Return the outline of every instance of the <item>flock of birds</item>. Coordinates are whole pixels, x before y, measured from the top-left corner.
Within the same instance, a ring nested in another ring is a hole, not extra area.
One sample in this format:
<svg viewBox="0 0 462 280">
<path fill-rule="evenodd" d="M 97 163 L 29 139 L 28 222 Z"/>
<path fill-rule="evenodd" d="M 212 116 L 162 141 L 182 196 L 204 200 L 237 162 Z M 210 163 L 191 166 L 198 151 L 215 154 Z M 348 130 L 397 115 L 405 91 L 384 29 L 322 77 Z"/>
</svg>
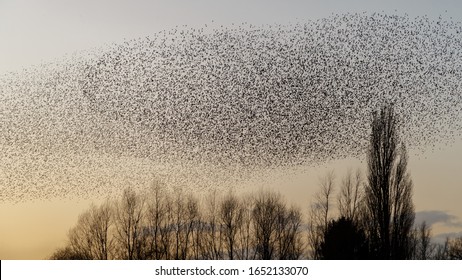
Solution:
<svg viewBox="0 0 462 280">
<path fill-rule="evenodd" d="M 59 61 L 0 76 L 0 200 L 13 202 L 62 197 L 93 197 L 117 193 L 127 186 L 146 187 L 156 178 L 173 185 L 204 187 L 213 185 L 232 186 L 262 171 L 295 166 L 322 164 L 332 159 L 364 156 L 368 142 L 371 113 L 385 103 L 392 103 L 401 119 L 402 137 L 411 149 L 427 150 L 437 143 L 447 143 L 460 138 L 462 127 L 462 23 L 445 20 L 381 14 L 346 14 L 332 16 L 324 19 L 287 25 L 232 26 L 215 29 L 179 29 L 160 32 L 155 35 L 69 56 Z"/>
</svg>

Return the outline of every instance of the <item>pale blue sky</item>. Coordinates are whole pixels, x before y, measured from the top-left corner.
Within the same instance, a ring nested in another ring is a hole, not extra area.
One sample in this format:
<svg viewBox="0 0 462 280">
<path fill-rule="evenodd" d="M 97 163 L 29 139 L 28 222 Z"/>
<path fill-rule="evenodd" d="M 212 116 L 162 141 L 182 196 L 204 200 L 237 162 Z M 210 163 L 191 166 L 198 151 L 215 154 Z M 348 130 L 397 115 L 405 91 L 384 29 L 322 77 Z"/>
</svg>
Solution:
<svg viewBox="0 0 462 280">
<path fill-rule="evenodd" d="M 17 70 L 27 66 L 63 56 L 68 53 L 121 41 L 125 38 L 134 38 L 152 35 L 158 31 L 184 25 L 192 27 L 201 27 L 206 24 L 227 25 L 245 22 L 256 24 L 297 22 L 301 20 L 322 18 L 334 13 L 361 12 L 381 12 L 402 14 L 407 13 L 412 16 L 425 15 L 436 17 L 440 15 L 460 21 L 462 17 L 462 1 L 452 0 L 437 1 L 433 0 L 410 1 L 344 0 L 305 1 L 297 0 L 280 1 L 262 0 L 235 0 L 231 1 L 213 0 L 182 1 L 178 0 L 160 1 L 133 0 L 129 1 L 113 0 L 82 0 L 78 1 L 62 0 L 0 0 L 0 73 Z"/>
</svg>

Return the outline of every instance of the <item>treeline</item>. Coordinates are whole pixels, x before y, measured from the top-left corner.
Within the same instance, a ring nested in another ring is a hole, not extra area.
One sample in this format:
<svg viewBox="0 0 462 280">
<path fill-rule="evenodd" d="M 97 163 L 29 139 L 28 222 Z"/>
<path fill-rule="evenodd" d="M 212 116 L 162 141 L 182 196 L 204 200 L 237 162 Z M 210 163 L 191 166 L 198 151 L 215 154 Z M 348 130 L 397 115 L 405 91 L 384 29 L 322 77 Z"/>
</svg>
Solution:
<svg viewBox="0 0 462 280">
<path fill-rule="evenodd" d="M 79 217 L 78 224 L 69 231 L 69 241 L 66 247 L 55 252 L 51 259 L 246 259 L 299 259 L 303 258 L 326 259 L 462 259 L 462 237 L 447 239 L 445 243 L 436 245 L 431 242 L 431 230 L 426 224 L 414 225 L 415 213 L 413 201 L 413 183 L 407 169 L 408 156 L 405 144 L 399 137 L 400 122 L 391 105 L 385 105 L 372 115 L 371 128 L 367 158 L 366 175 L 350 172 L 340 181 L 340 186 L 336 188 L 334 172 L 328 173 L 321 181 L 320 189 L 312 201 L 308 215 L 305 219 L 300 209 L 292 205 L 288 205 L 280 194 L 268 191 L 246 196 L 229 193 L 223 196 L 214 193 L 200 200 L 191 193 L 178 190 L 172 193 L 160 185 L 155 186 L 150 194 L 140 195 L 129 189 L 125 190 L 120 200 L 114 202 L 108 201 L 100 206 L 93 206 Z"/>
<path fill-rule="evenodd" d="M 372 221 L 367 197 L 368 189 L 368 184 L 360 171 L 353 172 L 350 170 L 340 181 L 339 185 L 334 184 L 335 177 L 333 172 L 329 172 L 321 181 L 320 188 L 315 195 L 308 214 L 307 239 L 308 255 L 309 259 L 322 259 L 327 260 L 370 259 L 449 260 L 462 260 L 462 236 L 451 238 L 447 237 L 444 243 L 433 242 L 431 229 L 425 221 L 420 224 L 414 224 L 406 230 L 402 227 L 393 225 L 400 219 L 393 219 L 389 231 L 396 232 L 398 228 L 402 229 L 399 233 L 395 233 L 393 238 L 398 238 L 397 242 L 390 239 L 389 244 L 399 244 L 399 246 L 390 246 L 388 258 L 384 254 L 382 246 L 375 242 L 377 231 L 377 222 Z M 401 216 L 414 215 L 413 211 L 406 214 L 400 214 Z"/>
<path fill-rule="evenodd" d="M 124 191 L 120 200 L 113 202 L 109 201 L 99 206 L 92 205 L 86 212 L 80 215 L 76 226 L 69 231 L 67 247 L 55 251 L 51 259 L 172 259 L 176 260 L 193 259 L 208 259 L 212 260 L 227 259 L 251 260 L 256 259 L 297 259 L 306 258 L 304 236 L 301 210 L 293 206 L 288 206 L 281 195 L 274 192 L 260 192 L 256 195 L 239 197 L 231 192 L 225 195 L 220 195 L 215 192 L 200 200 L 191 193 L 180 191 L 171 191 L 157 184 L 150 193 L 141 195 L 130 189 Z"/>
<path fill-rule="evenodd" d="M 335 196 L 334 174 L 330 173 L 323 178 L 320 190 L 315 197 L 308 215 L 303 215 L 300 209 L 292 205 L 288 205 L 279 193 L 268 191 L 245 195 L 238 195 L 230 191 L 224 195 L 214 191 L 209 195 L 200 199 L 192 194 L 181 190 L 173 191 L 159 184 L 155 186 L 147 193 L 141 194 L 129 189 L 125 190 L 118 201 L 107 201 L 99 206 L 93 205 L 79 216 L 77 223 L 69 232 L 66 246 L 55 251 L 49 259 L 81 259 L 85 260 L 126 259 L 234 259 L 238 260 L 269 259 L 370 259 L 377 258 L 361 219 L 364 215 L 363 180 L 360 171 L 355 173 L 349 172 L 340 182 L 339 190 Z M 462 237 L 447 239 L 442 245 L 432 242 L 431 229 L 425 222 L 411 229 L 409 243 L 409 256 L 405 259 L 462 259 Z M 329 204 L 322 204 L 327 195 Z M 332 188 L 326 192 L 328 186 Z"/>
</svg>

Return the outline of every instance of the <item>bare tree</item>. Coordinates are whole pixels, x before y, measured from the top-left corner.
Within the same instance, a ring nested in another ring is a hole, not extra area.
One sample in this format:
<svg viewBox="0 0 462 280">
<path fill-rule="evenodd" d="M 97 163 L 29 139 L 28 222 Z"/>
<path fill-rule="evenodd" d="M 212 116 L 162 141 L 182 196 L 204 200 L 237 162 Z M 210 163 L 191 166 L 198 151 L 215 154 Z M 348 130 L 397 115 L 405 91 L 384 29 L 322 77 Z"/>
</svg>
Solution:
<svg viewBox="0 0 462 280">
<path fill-rule="evenodd" d="M 425 260 L 433 258 L 434 253 L 433 255 L 434 248 L 433 244 L 431 242 L 431 230 L 427 225 L 425 221 L 424 221 L 416 228 L 415 233 L 416 237 L 415 244 L 415 258 L 421 260 Z"/>
<path fill-rule="evenodd" d="M 360 203 L 362 202 L 364 195 L 363 184 L 363 180 L 362 175 L 360 170 L 358 169 L 354 175 L 351 170 L 348 170 L 346 176 L 342 179 L 340 192 L 338 198 L 338 206 L 340 217 L 344 217 L 349 220 L 357 221 L 358 217 L 358 213 L 360 208 Z"/>
<path fill-rule="evenodd" d="M 133 259 L 144 259 L 144 247 L 147 235 L 146 230 L 150 230 L 143 225 L 143 219 L 145 211 L 145 203 L 144 198 L 140 196 L 131 189 L 127 189 L 123 192 L 121 200 L 116 204 L 116 239 L 119 245 L 119 250 L 120 258 L 132 260 Z"/>
<path fill-rule="evenodd" d="M 460 236 L 453 239 L 449 240 L 448 257 L 452 260 L 462 260 L 462 236 Z"/>
<path fill-rule="evenodd" d="M 76 255 L 80 256 L 86 259 L 90 259 L 107 260 L 112 243 L 109 237 L 109 228 L 112 222 L 112 210 L 108 202 L 107 202 L 98 207 L 92 203 L 89 210 L 80 215 L 76 226 L 70 230 L 69 234 L 70 248 L 74 251 Z"/>
<path fill-rule="evenodd" d="M 49 258 L 49 260 L 83 260 L 87 259 L 87 256 L 85 255 L 81 255 L 77 252 L 76 252 L 69 246 L 65 246 L 65 247 L 57 249 Z"/>
<path fill-rule="evenodd" d="M 391 182 L 392 213 L 391 236 L 391 258 L 396 259 L 409 259 L 411 256 L 411 249 L 410 245 L 412 232 L 412 227 L 414 223 L 415 216 L 414 207 L 412 200 L 412 194 L 413 184 L 409 174 L 407 172 L 407 162 L 408 158 L 406 149 L 403 143 L 399 150 L 399 157 L 394 170 L 394 175 Z"/>
<path fill-rule="evenodd" d="M 398 120 L 391 106 L 384 106 L 377 112 L 373 114 L 372 129 L 367 157 L 368 169 L 366 192 L 366 203 L 370 222 L 368 231 L 375 255 L 380 259 L 406 259 L 410 257 L 410 243 L 414 218 L 414 207 L 412 201 L 412 182 L 407 172 L 407 154 L 404 144 L 400 143 L 398 132 Z"/>
<path fill-rule="evenodd" d="M 334 181 L 335 177 L 333 171 L 329 171 L 320 181 L 320 190 L 315 194 L 314 198 L 314 202 L 310 204 L 309 223 L 309 229 L 308 242 L 311 250 L 311 254 L 314 259 L 318 259 L 320 251 L 320 246 L 323 241 L 323 238 L 326 234 L 330 218 L 330 213 L 332 209 L 331 204 L 331 200 L 333 195 L 334 187 Z"/>
<path fill-rule="evenodd" d="M 222 198 L 215 193 L 203 201 L 207 203 L 204 208 L 193 195 L 185 193 L 181 190 L 175 193 L 168 192 L 160 185 L 155 185 L 150 196 L 141 196 L 131 189 L 126 189 L 119 200 L 111 204 L 107 202 L 98 207 L 93 205 L 79 217 L 78 224 L 69 231 L 69 245 L 56 251 L 50 258 L 56 259 L 226 259 L 298 259 L 303 255 L 302 224 L 302 216 L 300 210 L 292 206 L 288 208 L 280 195 L 273 192 L 262 192 L 256 196 L 246 196 L 240 199 L 231 193 Z"/>
<path fill-rule="evenodd" d="M 207 200 L 206 209 L 206 217 L 204 221 L 204 244 L 204 258 L 214 260 L 223 259 L 223 232 L 221 224 L 219 218 L 218 214 L 219 208 L 219 202 L 216 190 L 214 190 Z"/>
<path fill-rule="evenodd" d="M 194 229 L 192 233 L 191 240 L 192 244 L 191 253 L 191 258 L 196 260 L 200 259 L 204 259 L 205 253 L 205 237 L 206 235 L 204 233 L 206 229 L 206 226 L 201 208 L 200 208 L 198 217 L 196 219 Z"/>
<path fill-rule="evenodd" d="M 162 200 L 164 203 L 165 217 L 164 221 L 161 225 L 159 230 L 160 234 L 160 249 L 162 253 L 162 259 L 174 259 L 175 255 L 174 243 L 175 227 L 175 212 L 174 201 L 171 195 L 163 194 Z"/>
<path fill-rule="evenodd" d="M 199 229 L 198 224 L 200 220 L 199 217 L 200 213 L 199 212 L 199 205 L 197 199 L 191 194 L 187 196 L 185 214 L 183 225 L 183 235 L 184 235 L 183 239 L 184 241 L 182 245 L 181 252 L 181 259 L 189 259 L 190 257 L 189 251 L 191 246 L 195 244 L 193 239 L 195 230 L 196 231 Z"/>
<path fill-rule="evenodd" d="M 227 250 L 228 254 L 228 258 L 231 260 L 235 259 L 235 252 L 237 244 L 236 236 L 242 224 L 243 210 L 239 201 L 234 194 L 230 193 L 222 200 L 220 207 L 220 218 L 223 230 L 223 234 L 224 244 Z"/>
<path fill-rule="evenodd" d="M 70 229 L 68 234 L 70 247 L 72 251 L 77 255 L 82 257 L 82 259 L 94 259 L 94 244 L 95 240 L 91 232 L 92 223 L 91 218 L 91 214 L 89 210 L 88 210 L 81 214 L 80 213 L 76 226 Z"/>
<path fill-rule="evenodd" d="M 241 199 L 242 218 L 241 225 L 238 229 L 238 240 L 239 248 L 236 252 L 237 258 L 243 260 L 252 260 L 256 258 L 255 239 L 253 233 L 253 220 L 252 216 L 254 198 L 247 196 Z"/>
<path fill-rule="evenodd" d="M 183 230 L 184 218 L 186 214 L 185 199 L 183 193 L 184 192 L 180 189 L 176 191 L 173 203 L 173 210 L 174 218 L 173 222 L 174 238 L 174 245 L 173 243 L 174 249 L 173 256 L 176 261 L 182 259 L 182 249 L 184 246 L 185 241 L 184 239 Z"/>
<path fill-rule="evenodd" d="M 167 234 L 170 234 L 165 229 L 169 227 L 168 216 L 168 209 L 169 198 L 168 198 L 165 190 L 160 183 L 156 182 L 152 188 L 150 199 L 147 203 L 147 209 L 146 218 L 149 231 L 149 237 L 147 242 L 149 250 L 146 257 L 153 259 L 166 259 L 168 247 L 164 246 L 163 240 L 165 240 Z"/>
<path fill-rule="evenodd" d="M 280 208 L 278 212 L 276 232 L 277 250 L 277 259 L 282 260 L 292 259 L 290 260 L 298 259 L 302 256 L 303 252 L 303 244 L 301 236 L 302 215 L 300 210 L 298 208 L 292 207 L 288 210 L 282 203 Z"/>
<path fill-rule="evenodd" d="M 103 260 L 107 260 L 112 249 L 112 240 L 109 234 L 109 230 L 113 222 L 113 210 L 108 200 L 99 207 L 93 207 L 91 211 L 92 213 L 94 223 L 92 229 L 92 234 L 97 240 L 95 243 L 95 255 L 97 259 Z"/>
<path fill-rule="evenodd" d="M 267 260 L 273 259 L 275 255 L 276 245 L 277 220 L 282 207 L 283 207 L 280 195 L 272 192 L 260 192 L 255 200 L 252 215 L 255 233 L 255 240 L 256 242 L 255 247 L 257 255 L 260 259 Z"/>
<path fill-rule="evenodd" d="M 445 242 L 442 244 L 436 244 L 435 249 L 435 251 L 433 259 L 438 260 L 448 260 L 449 258 L 449 250 L 450 242 L 449 237 L 446 237 Z"/>
</svg>

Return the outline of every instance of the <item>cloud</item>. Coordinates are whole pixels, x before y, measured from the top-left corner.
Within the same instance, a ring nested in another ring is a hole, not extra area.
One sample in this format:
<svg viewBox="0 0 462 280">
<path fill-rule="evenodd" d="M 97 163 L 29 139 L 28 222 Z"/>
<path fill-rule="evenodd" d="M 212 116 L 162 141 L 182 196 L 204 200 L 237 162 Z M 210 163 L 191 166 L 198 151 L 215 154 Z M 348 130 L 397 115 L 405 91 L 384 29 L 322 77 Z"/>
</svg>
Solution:
<svg viewBox="0 0 462 280">
<path fill-rule="evenodd" d="M 435 243 L 444 244 L 444 243 L 446 240 L 446 238 L 454 238 L 462 236 L 462 231 L 458 232 L 449 232 L 443 233 L 436 235 L 432 238 Z"/>
<path fill-rule="evenodd" d="M 450 227 L 462 227 L 462 221 L 456 216 L 447 213 L 446 211 L 433 210 L 431 211 L 420 211 L 416 213 L 415 222 L 418 225 L 425 221 L 427 225 L 431 227 L 432 226 L 436 224 L 441 224 Z"/>
</svg>

